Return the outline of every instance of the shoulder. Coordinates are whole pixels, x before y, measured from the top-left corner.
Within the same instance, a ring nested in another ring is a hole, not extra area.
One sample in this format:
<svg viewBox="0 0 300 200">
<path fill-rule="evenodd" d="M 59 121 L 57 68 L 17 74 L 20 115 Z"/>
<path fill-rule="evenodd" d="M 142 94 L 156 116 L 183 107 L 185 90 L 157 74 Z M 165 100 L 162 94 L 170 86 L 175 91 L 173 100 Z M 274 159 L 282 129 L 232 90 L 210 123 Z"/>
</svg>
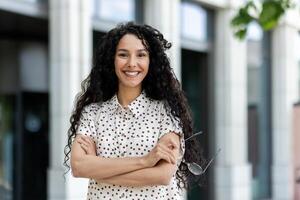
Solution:
<svg viewBox="0 0 300 200">
<path fill-rule="evenodd" d="M 166 114 L 171 112 L 171 108 L 168 103 L 167 100 L 159 100 L 158 103 L 158 107 L 160 111 L 161 114 Z"/>
<path fill-rule="evenodd" d="M 150 105 L 149 107 L 150 109 L 160 113 L 161 112 L 165 109 L 165 101 L 163 100 L 155 100 L 151 99 L 150 101 Z"/>
<path fill-rule="evenodd" d="M 84 111 L 98 111 L 101 107 L 103 103 L 98 102 L 96 103 L 92 103 L 85 106 L 84 107 Z"/>
<path fill-rule="evenodd" d="M 103 106 L 102 105 L 103 103 L 98 102 L 96 103 L 92 103 L 85 106 L 84 107 L 81 114 L 84 115 L 89 115 L 91 117 L 95 117 L 101 110 Z"/>
</svg>

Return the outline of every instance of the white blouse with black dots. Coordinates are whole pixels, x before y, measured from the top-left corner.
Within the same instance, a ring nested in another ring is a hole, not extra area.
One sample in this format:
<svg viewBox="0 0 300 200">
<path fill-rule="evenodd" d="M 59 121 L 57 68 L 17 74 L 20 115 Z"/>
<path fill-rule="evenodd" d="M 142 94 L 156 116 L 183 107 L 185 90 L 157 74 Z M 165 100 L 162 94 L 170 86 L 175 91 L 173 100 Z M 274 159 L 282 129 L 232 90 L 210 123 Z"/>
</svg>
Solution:
<svg viewBox="0 0 300 200">
<path fill-rule="evenodd" d="M 181 136 L 181 155 L 183 155 L 185 147 L 182 133 L 182 129 L 179 125 L 178 121 L 170 114 L 170 109 L 165 107 L 163 101 L 152 100 L 148 98 L 143 91 L 125 110 L 119 103 L 116 95 L 108 101 L 101 103 L 94 103 L 87 106 L 83 109 L 78 129 L 78 134 L 84 134 L 91 137 L 96 143 L 97 149 L 97 156 L 109 158 L 122 157 L 134 157 L 146 155 L 154 148 L 160 138 L 165 134 L 171 132 L 175 132 Z M 92 179 L 89 182 L 87 200 L 97 200 L 95 199 L 108 200 L 126 199 L 131 200 L 150 200 L 154 199 L 165 200 L 180 200 L 184 199 L 182 190 L 177 187 L 177 180 L 174 174 L 169 185 L 165 186 L 161 185 L 141 187 L 128 187 L 117 185 L 112 185 L 98 182 Z M 179 161 L 177 165 L 181 163 Z"/>
</svg>

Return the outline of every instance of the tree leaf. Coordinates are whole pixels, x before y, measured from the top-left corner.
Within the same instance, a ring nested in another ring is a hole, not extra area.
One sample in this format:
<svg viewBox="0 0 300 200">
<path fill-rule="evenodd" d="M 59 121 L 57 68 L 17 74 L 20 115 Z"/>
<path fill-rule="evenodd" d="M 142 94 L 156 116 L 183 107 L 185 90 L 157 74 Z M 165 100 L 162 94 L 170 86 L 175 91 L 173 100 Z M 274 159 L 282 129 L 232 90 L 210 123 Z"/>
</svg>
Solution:
<svg viewBox="0 0 300 200">
<path fill-rule="evenodd" d="M 233 26 L 237 26 L 246 25 L 250 23 L 253 19 L 253 17 L 249 15 L 247 9 L 245 8 L 241 8 L 236 16 L 232 19 L 231 24 Z"/>
<path fill-rule="evenodd" d="M 239 39 L 242 40 L 246 37 L 247 29 L 248 28 L 242 28 L 244 29 L 239 29 L 239 30 L 235 32 L 235 36 Z"/>
<path fill-rule="evenodd" d="M 262 27 L 265 30 L 269 30 L 273 28 L 278 24 L 279 18 L 283 15 L 284 11 L 283 7 L 281 6 L 280 2 L 276 1 L 267 1 L 263 3 L 262 10 L 261 14 L 260 14 L 258 22 Z"/>
</svg>

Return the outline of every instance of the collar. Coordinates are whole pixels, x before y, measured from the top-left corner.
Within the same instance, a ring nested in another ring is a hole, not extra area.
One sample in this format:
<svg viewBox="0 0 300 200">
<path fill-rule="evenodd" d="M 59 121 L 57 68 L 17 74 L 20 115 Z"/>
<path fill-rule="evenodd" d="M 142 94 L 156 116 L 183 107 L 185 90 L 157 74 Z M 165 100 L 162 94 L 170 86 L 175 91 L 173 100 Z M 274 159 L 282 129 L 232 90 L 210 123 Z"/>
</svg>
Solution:
<svg viewBox="0 0 300 200">
<path fill-rule="evenodd" d="M 146 97 L 146 95 L 145 91 L 142 91 L 140 95 L 128 105 L 128 109 L 131 111 L 136 118 L 146 111 L 147 107 L 148 107 L 151 100 L 150 98 Z M 113 115 L 117 110 L 124 109 L 118 101 L 117 94 L 115 94 L 111 99 L 105 102 L 108 105 L 104 106 L 107 108 L 107 112 L 111 115 Z"/>
</svg>

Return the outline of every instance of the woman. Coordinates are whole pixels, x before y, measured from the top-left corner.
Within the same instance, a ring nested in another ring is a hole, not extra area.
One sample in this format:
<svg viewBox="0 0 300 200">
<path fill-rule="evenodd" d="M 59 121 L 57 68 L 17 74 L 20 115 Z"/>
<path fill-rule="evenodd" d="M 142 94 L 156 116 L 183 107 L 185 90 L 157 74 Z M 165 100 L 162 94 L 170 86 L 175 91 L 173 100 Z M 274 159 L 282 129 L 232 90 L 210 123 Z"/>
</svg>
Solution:
<svg viewBox="0 0 300 200">
<path fill-rule="evenodd" d="M 95 63 L 88 78 L 82 84 L 83 91 L 77 100 L 76 107 L 71 119 L 71 126 L 68 133 L 68 143 L 65 150 L 66 155 L 64 164 L 69 167 L 68 161 L 70 160 L 73 176 L 89 178 L 88 195 L 87 199 L 183 199 L 181 188 L 186 187 L 186 181 L 189 174 L 186 165 L 182 160 L 198 162 L 201 158 L 192 142 L 185 146 L 184 139 L 192 135 L 192 124 L 190 112 L 185 98 L 178 82 L 174 75 L 165 51 L 172 46 L 159 31 L 147 25 L 137 25 L 133 23 L 127 23 L 118 26 L 107 33 L 102 39 L 95 57 Z"/>
</svg>

